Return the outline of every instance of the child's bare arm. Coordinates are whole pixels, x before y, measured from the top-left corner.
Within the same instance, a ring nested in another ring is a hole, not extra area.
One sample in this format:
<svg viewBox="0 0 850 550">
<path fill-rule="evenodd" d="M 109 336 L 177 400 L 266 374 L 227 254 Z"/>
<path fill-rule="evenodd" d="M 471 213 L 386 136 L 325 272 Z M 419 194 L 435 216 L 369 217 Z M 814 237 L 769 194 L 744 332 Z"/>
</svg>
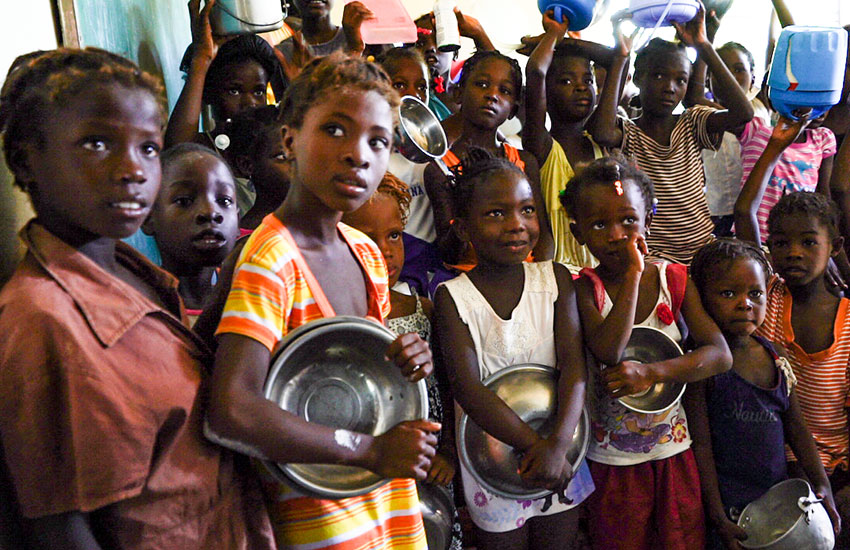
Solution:
<svg viewBox="0 0 850 550">
<path fill-rule="evenodd" d="M 776 125 L 764 151 L 757 161 L 747 179 L 735 203 L 734 214 L 737 237 L 742 240 L 750 241 L 758 245 L 761 243 L 757 215 L 758 207 L 761 201 L 771 175 L 784 150 L 796 139 L 808 123 L 804 116 L 795 122 L 782 117 Z"/>
<path fill-rule="evenodd" d="M 785 27 L 794 24 L 794 19 L 784 0 L 772 0 L 772 3 L 781 27 Z"/>
<path fill-rule="evenodd" d="M 693 105 L 705 105 L 717 109 L 723 109 L 723 106 L 706 98 L 705 94 L 708 72 L 708 68 L 706 63 L 702 58 L 698 56 L 692 67 L 684 103 L 687 108 Z M 706 32 L 708 40 L 713 44 L 716 33 L 719 27 L 720 21 L 712 11 L 706 15 Z"/>
<path fill-rule="evenodd" d="M 535 261 L 548 260 L 554 258 L 554 241 L 546 207 L 541 190 L 538 164 L 533 155 L 525 151 L 520 151 L 520 156 L 525 164 L 525 173 L 530 183 L 535 202 L 535 206 L 539 224 L 539 236 L 538 241 L 532 252 L 533 257 Z"/>
<path fill-rule="evenodd" d="M 455 251 L 453 249 L 459 242 L 453 233 L 451 226 L 453 217 L 451 196 L 446 177 L 433 163 L 429 163 L 424 172 L 423 181 L 433 212 L 437 246 L 445 258 L 450 258 Z"/>
<path fill-rule="evenodd" d="M 645 267 L 643 257 L 647 252 L 643 236 L 635 236 L 627 244 L 630 260 L 617 295 L 613 298 L 613 307 L 607 317 L 602 317 L 595 301 L 593 286 L 587 278 L 579 279 L 576 286 L 579 310 L 582 322 L 586 344 L 596 359 L 606 365 L 612 366 L 618 363 L 629 340 L 635 320 L 635 315 L 639 294 L 640 281 Z"/>
<path fill-rule="evenodd" d="M 332 428 L 308 422 L 298 416 L 285 411 L 264 397 L 263 388 L 270 364 L 270 352 L 262 343 L 245 336 L 230 333 L 220 335 L 211 387 L 205 432 L 212 441 L 244 454 L 283 463 L 295 462 L 345 464 L 363 467 L 388 478 L 405 477 L 425 479 L 437 439 L 433 433 L 439 430 L 440 425 L 423 420 L 400 423 L 384 434 L 376 437 Z"/>
<path fill-rule="evenodd" d="M 700 57 L 707 65 L 713 79 L 713 89 L 717 95 L 720 103 L 727 109 L 716 111 L 709 116 L 706 122 L 706 128 L 708 132 L 716 134 L 733 130 L 745 124 L 753 118 L 754 112 L 750 102 L 715 50 L 708 38 L 705 24 L 705 9 L 701 6 L 699 11 L 693 19 L 685 24 L 673 23 L 682 41 L 687 45 L 696 48 Z"/>
<path fill-rule="evenodd" d="M 439 287 L 435 297 L 436 327 L 444 363 L 447 369 L 455 399 L 472 420 L 490 435 L 521 451 L 525 451 L 541 438 L 524 422 L 494 393 L 481 383 L 480 372 L 474 345 L 468 328 L 461 319 L 450 293 L 443 287 Z"/>
<path fill-rule="evenodd" d="M 596 143 L 604 147 L 622 147 L 624 135 L 617 116 L 617 111 L 625 72 L 628 65 L 632 39 L 623 36 L 620 26 L 623 18 L 613 18 L 615 35 L 617 42 L 610 65 L 607 70 L 607 77 L 595 112 L 588 121 L 587 128 Z"/>
<path fill-rule="evenodd" d="M 555 303 L 555 339 L 557 367 L 559 371 L 558 390 L 558 411 L 556 424 L 552 434 L 544 440 L 538 441 L 526 454 L 520 464 L 520 471 L 527 480 L 537 482 L 556 490 L 568 479 L 572 476 L 571 466 L 566 459 L 566 452 L 582 413 L 586 390 L 587 376 L 580 321 L 577 308 L 575 292 L 570 273 L 563 265 L 555 263 L 554 267 L 556 280 L 558 285 L 558 298 Z"/>
<path fill-rule="evenodd" d="M 551 149 L 553 139 L 545 127 L 547 111 L 546 90 L 546 76 L 554 56 L 554 48 L 566 33 L 568 26 L 568 21 L 565 17 L 562 23 L 558 23 L 551 15 L 552 11 L 547 11 L 543 16 L 544 35 L 529 57 L 526 67 L 526 116 L 522 131 L 523 148 L 534 155 L 540 165 L 544 163 Z"/>
<path fill-rule="evenodd" d="M 841 528 L 841 521 L 834 501 L 830 484 L 818 454 L 814 440 L 806 425 L 795 391 L 791 391 L 789 409 L 784 412 L 782 417 L 786 441 L 793 452 L 804 472 L 813 485 L 814 492 L 822 499 L 833 524 L 834 531 L 837 535 Z"/>
<path fill-rule="evenodd" d="M 706 381 L 700 381 L 689 385 L 683 399 L 685 409 L 692 440 L 692 447 L 699 472 L 703 503 L 706 515 L 718 531 L 727 548 L 738 549 L 742 548 L 736 541 L 746 539 L 746 532 L 728 519 L 725 512 L 720 492 L 713 452 L 706 400 Z"/>
<path fill-rule="evenodd" d="M 32 547 L 44 550 L 99 550 L 101 547 L 92 531 L 89 519 L 89 514 L 80 512 L 70 512 L 52 515 L 26 521 L 27 530 Z"/>
<path fill-rule="evenodd" d="M 217 0 L 207 1 L 201 10 L 199 0 L 190 0 L 188 4 L 190 14 L 193 42 L 193 53 L 186 81 L 169 119 L 164 138 L 164 147 L 168 148 L 180 143 L 193 141 L 197 133 L 199 120 L 203 102 L 203 92 L 207 72 L 222 42 L 213 36 L 210 21 L 210 13 Z"/>
</svg>

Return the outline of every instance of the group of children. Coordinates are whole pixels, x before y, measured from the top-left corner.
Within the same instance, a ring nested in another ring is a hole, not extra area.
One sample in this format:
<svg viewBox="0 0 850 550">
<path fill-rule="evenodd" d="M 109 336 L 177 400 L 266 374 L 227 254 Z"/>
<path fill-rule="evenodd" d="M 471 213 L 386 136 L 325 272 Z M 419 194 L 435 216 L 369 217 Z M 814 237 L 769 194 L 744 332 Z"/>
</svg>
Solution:
<svg viewBox="0 0 850 550">
<path fill-rule="evenodd" d="M 342 30 L 324 26 L 331 0 L 297 1 L 305 27 L 279 50 L 252 35 L 222 42 L 209 31 L 210 6 L 191 0 L 193 43 L 186 57 L 187 83 L 169 120 L 160 83 L 130 62 L 106 51 L 61 49 L 24 57 L 14 64 L 0 93 L 0 125 L 6 162 L 37 214 L 20 232 L 28 253 L 0 293 L 0 476 L 9 480 L 8 513 L 19 517 L 12 539 L 37 548 L 422 549 L 427 546 L 415 481 L 456 489 L 472 528 L 454 517 L 451 548 L 737 549 L 746 534 L 735 522 L 745 506 L 788 477 L 805 477 L 823 501 L 837 535 L 849 514 L 850 301 L 842 296 L 845 215 L 830 199 L 830 187 L 844 191 L 850 179 L 850 139 L 838 151 L 834 134 L 801 114 L 799 121 L 754 119 L 767 109 L 753 94 L 752 59 L 739 43 L 714 50 L 703 8 L 690 23 L 676 25 L 679 43 L 654 39 L 634 57 L 639 117 L 618 114 L 633 44 L 617 30 L 614 49 L 565 36 L 568 25 L 547 12 L 524 76 L 515 60 L 494 50 L 477 21 L 458 12 L 461 28 L 479 47 L 454 81 L 435 48 L 430 17 L 420 18 L 419 43 L 378 53 L 376 63 L 359 55 L 357 26 L 371 14 L 361 5 L 349 9 Z M 384 353 L 410 381 L 427 380 L 431 418 L 400 423 L 378 436 L 324 426 L 282 410 L 262 393 L 275 347 L 290 331 L 334 314 L 370 317 L 398 334 Z M 454 426 L 463 412 L 490 435 L 516 449 L 522 482 L 557 493 L 547 500 L 513 500 L 493 494 L 459 460 Z M 558 370 L 556 422 L 545 437 L 524 422 L 482 381 L 505 368 L 530 362 Z M 365 495 L 340 499 L 318 498 L 268 474 L 261 462 L 341 464 L 365 468 L 390 481 Z M 415 164 L 393 150 L 402 95 L 413 95 L 440 113 L 450 144 L 447 175 L 433 164 Z M 729 213 L 708 208 L 705 165 L 720 153 L 742 167 L 732 213 L 736 238 L 714 236 L 731 228 Z M 649 364 L 621 360 L 634 326 L 654 327 L 682 345 L 685 355 Z M 689 383 L 683 400 L 657 414 L 634 412 L 618 400 L 661 382 Z M 585 406 L 592 418 L 587 459 L 574 468 L 565 456 Z M 157 240 L 161 269 L 122 241 L 141 230 Z M 524 106 L 521 148 L 502 132 Z M 209 106 L 214 127 L 196 131 L 204 106 Z M 607 75 L 597 95 L 595 70 Z M 697 49 L 693 68 L 684 46 Z"/>
</svg>

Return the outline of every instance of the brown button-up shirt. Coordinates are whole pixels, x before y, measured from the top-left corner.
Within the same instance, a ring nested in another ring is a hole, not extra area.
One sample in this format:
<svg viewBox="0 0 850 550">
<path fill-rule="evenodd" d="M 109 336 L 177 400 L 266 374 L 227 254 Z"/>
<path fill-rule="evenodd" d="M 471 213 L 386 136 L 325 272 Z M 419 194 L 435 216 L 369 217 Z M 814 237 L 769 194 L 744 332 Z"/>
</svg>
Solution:
<svg viewBox="0 0 850 550">
<path fill-rule="evenodd" d="M 177 291 L 177 280 L 122 243 L 117 243 L 116 260 L 152 285 L 172 311 L 166 311 L 34 222 L 20 232 L 28 248 L 27 255 L 0 294 L 0 438 L 23 516 L 32 518 L 72 511 L 88 512 L 98 510 L 96 524 L 115 547 L 141 549 L 272 548 L 268 519 L 253 487 L 239 476 L 230 453 L 203 439 L 200 388 L 209 356 L 205 347 L 187 327 Z"/>
</svg>

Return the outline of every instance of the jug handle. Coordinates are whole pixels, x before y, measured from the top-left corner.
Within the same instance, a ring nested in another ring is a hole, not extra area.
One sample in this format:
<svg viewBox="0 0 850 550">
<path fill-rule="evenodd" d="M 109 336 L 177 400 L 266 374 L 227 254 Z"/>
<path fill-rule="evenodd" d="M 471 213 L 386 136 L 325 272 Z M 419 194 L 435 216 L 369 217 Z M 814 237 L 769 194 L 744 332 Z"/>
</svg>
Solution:
<svg viewBox="0 0 850 550">
<path fill-rule="evenodd" d="M 553 7 L 554 17 L 554 19 L 560 23 L 564 22 L 563 21 L 563 17 L 562 8 L 559 4 Z"/>
<path fill-rule="evenodd" d="M 807 497 L 800 497 L 797 502 L 798 506 L 805 516 L 805 520 L 808 526 L 811 522 L 811 518 L 814 512 L 813 509 L 813 505 L 819 503 L 824 500 L 816 498 L 812 499 Z"/>
</svg>

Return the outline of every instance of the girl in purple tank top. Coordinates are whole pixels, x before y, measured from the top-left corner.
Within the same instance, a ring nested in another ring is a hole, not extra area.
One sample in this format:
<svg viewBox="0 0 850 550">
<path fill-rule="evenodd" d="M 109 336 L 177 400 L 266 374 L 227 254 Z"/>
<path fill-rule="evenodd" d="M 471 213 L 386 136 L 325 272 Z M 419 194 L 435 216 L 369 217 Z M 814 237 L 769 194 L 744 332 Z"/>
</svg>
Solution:
<svg viewBox="0 0 850 550">
<path fill-rule="evenodd" d="M 787 478 L 785 443 L 790 447 L 818 496 L 823 499 L 837 535 L 840 524 L 828 479 L 818 457 L 814 442 L 806 426 L 794 391 L 795 379 L 787 359 L 770 342 L 752 334 L 764 320 L 766 309 L 766 284 L 771 268 L 760 249 L 748 242 L 731 239 L 720 239 L 705 246 L 696 255 L 691 265 L 691 276 L 699 291 L 704 307 L 721 330 L 733 355 L 732 369 L 689 387 L 685 403 L 700 475 L 709 527 L 707 548 L 736 549 L 747 534 L 733 521 L 748 503 L 758 498 L 775 484 Z"/>
</svg>

